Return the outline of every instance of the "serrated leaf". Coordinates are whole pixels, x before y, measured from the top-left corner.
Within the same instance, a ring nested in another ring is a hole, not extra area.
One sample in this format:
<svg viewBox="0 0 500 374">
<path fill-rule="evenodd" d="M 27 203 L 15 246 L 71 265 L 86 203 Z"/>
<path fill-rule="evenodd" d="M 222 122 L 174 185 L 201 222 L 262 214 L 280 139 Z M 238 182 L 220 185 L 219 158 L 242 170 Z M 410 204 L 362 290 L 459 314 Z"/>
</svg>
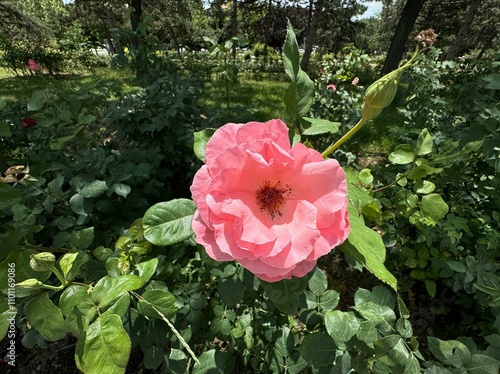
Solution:
<svg viewBox="0 0 500 374">
<path fill-rule="evenodd" d="M 370 302 L 364 302 L 360 304 L 353 307 L 361 316 L 367 320 L 374 322 L 379 330 L 384 333 L 388 333 L 392 330 L 392 326 L 396 320 L 395 312 L 390 308 L 386 306 L 377 304 Z"/>
<path fill-rule="evenodd" d="M 299 295 L 303 293 L 307 285 L 307 279 L 303 278 L 294 278 L 290 279 L 286 279 L 276 282 L 271 283 L 265 282 L 261 282 L 261 284 L 271 300 L 278 309 L 284 313 L 292 315 L 296 313 L 299 303 Z"/>
<path fill-rule="evenodd" d="M 347 344 L 352 337 L 355 336 L 359 329 L 360 325 L 360 321 L 358 320 L 353 312 L 344 312 L 337 310 L 325 313 L 325 326 L 328 333 L 333 339 L 337 347 L 342 350 L 347 350 Z"/>
<path fill-rule="evenodd" d="M 182 241 L 190 237 L 193 233 L 191 225 L 193 216 L 197 208 L 192 201 L 188 199 L 178 199 L 156 204 L 147 210 L 143 218 L 143 226 L 145 230 L 144 234 L 147 240 L 156 245 L 163 246 L 171 245 Z"/>
<path fill-rule="evenodd" d="M 336 346 L 332 338 L 326 334 L 322 332 L 306 335 L 299 349 L 302 356 L 310 365 L 316 368 L 324 366 L 331 366 L 335 359 Z"/>
<path fill-rule="evenodd" d="M 121 318 L 115 314 L 105 313 L 98 318 L 95 322 L 90 325 L 84 335 L 78 340 L 75 353 L 75 359 L 78 369 L 87 374 L 99 374 L 103 373 L 116 374 L 124 374 L 127 366 L 131 348 L 131 342 L 129 337 L 122 324 Z"/>
<path fill-rule="evenodd" d="M 356 210 L 350 203 L 348 207 L 349 212 L 351 231 L 347 240 L 341 247 L 343 251 L 363 265 L 378 278 L 390 286 L 397 292 L 397 280 L 387 269 L 384 265 L 386 250 L 382 239 L 380 235 L 366 226 L 362 217 L 358 215 Z"/>
</svg>

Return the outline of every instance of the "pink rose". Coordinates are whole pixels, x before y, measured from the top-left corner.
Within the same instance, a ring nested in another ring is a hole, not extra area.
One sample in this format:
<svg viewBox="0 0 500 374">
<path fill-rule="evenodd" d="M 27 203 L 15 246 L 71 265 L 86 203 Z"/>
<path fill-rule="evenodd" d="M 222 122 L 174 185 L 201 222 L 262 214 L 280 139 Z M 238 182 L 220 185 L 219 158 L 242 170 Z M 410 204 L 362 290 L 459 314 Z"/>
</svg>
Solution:
<svg viewBox="0 0 500 374">
<path fill-rule="evenodd" d="M 357 86 L 359 82 L 359 78 L 357 77 L 355 77 L 352 81 L 352 85 Z"/>
<path fill-rule="evenodd" d="M 216 131 L 206 146 L 206 164 L 196 173 L 191 189 L 193 200 L 197 207 L 192 226 L 198 243 L 204 246 L 209 256 L 218 261 L 229 261 L 234 260 L 263 280 L 272 282 L 287 278 L 304 276 L 313 269 L 319 257 L 329 253 L 332 248 L 344 242 L 350 231 L 347 209 L 347 185 L 344 171 L 335 159 L 323 159 L 320 153 L 299 143 L 291 148 L 286 124 L 277 118 L 264 123 L 254 122 L 243 124 L 228 123 Z"/>
<path fill-rule="evenodd" d="M 334 84 L 330 84 L 326 86 L 327 91 L 329 89 L 331 89 L 334 93 L 337 89 L 336 86 Z"/>
<path fill-rule="evenodd" d="M 40 67 L 38 63 L 32 59 L 29 59 L 28 61 L 29 69 L 35 71 L 39 71 L 40 69 Z"/>
</svg>

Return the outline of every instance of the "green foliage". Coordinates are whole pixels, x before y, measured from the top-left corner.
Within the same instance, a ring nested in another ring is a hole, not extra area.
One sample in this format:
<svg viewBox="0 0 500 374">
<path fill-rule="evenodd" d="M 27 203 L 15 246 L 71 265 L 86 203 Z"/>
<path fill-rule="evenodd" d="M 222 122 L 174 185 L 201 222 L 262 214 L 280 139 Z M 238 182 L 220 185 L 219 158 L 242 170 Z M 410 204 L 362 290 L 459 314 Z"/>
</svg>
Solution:
<svg viewBox="0 0 500 374">
<path fill-rule="evenodd" d="M 125 373 L 131 352 L 142 352 L 142 366 L 158 373 L 254 372 L 259 373 L 401 373 L 440 372 L 497 373 L 500 366 L 499 268 L 500 216 L 498 209 L 498 136 L 499 132 L 498 77 L 491 62 L 471 68 L 468 63 L 454 64 L 438 62 L 436 54 L 420 58 L 420 63 L 404 75 L 393 107 L 387 108 L 394 121 L 369 123 L 375 134 L 392 133 L 393 143 L 378 165 L 353 161 L 346 167 L 351 233 L 347 241 L 329 255 L 308 276 L 272 283 L 262 282 L 235 262 L 214 262 L 196 242 L 190 225 L 195 209 L 188 192 L 191 176 L 204 159 L 204 148 L 214 130 L 206 127 L 199 114 L 209 113 L 199 98 L 200 81 L 187 77 L 199 61 L 165 70 L 136 92 L 125 93 L 109 84 L 84 84 L 74 90 L 53 86 L 37 90 L 16 102 L 1 104 L 0 134 L 2 171 L 0 186 L 0 286 L 0 316 L 10 316 L 8 269 L 15 267 L 17 322 L 25 347 L 46 346 L 71 334 L 76 341 L 75 360 L 78 369 L 86 373 L 100 372 Z M 297 133 L 292 141 L 321 144 L 353 122 L 362 101 L 361 89 L 350 83 L 355 76 L 365 85 L 376 76 L 373 68 L 377 60 L 354 50 L 326 61 L 314 97 L 309 80 L 298 67 L 298 47 L 289 28 L 283 61 L 290 79 L 287 111 L 296 121 Z M 215 52 L 229 57 L 232 44 L 214 42 Z M 27 128 L 17 125 L 20 118 L 34 117 L 36 125 Z M 0 333 L 4 338 L 10 327 L 2 321 Z M 198 71 L 213 71 L 212 59 Z M 338 84 L 336 92 L 322 90 L 330 83 Z M 355 146 L 364 148 L 363 137 Z"/>
</svg>

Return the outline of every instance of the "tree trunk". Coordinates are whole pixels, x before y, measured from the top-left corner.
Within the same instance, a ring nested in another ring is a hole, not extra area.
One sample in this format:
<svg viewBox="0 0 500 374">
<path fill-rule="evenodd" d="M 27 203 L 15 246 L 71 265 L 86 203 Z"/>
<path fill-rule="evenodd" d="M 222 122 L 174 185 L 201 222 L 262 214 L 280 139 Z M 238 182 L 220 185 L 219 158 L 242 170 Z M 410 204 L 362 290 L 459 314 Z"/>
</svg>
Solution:
<svg viewBox="0 0 500 374">
<path fill-rule="evenodd" d="M 408 38 L 413 26 L 422 7 L 426 0 L 407 0 L 407 1 L 404 7 L 387 55 L 382 72 L 382 76 L 398 68 L 399 63 L 403 55 Z"/>
<path fill-rule="evenodd" d="M 143 63 L 144 59 L 143 52 L 141 49 L 141 38 L 137 33 L 137 29 L 139 24 L 142 19 L 142 0 L 129 0 L 129 7 L 133 8 L 130 14 L 131 27 L 134 34 L 132 40 L 132 44 L 135 50 L 136 54 L 135 60 L 136 68 L 136 78 L 143 78 L 146 74 L 147 70 Z"/>
<path fill-rule="evenodd" d="M 483 0 L 472 0 L 465 18 L 454 41 L 450 47 L 448 52 L 446 55 L 445 60 L 453 60 L 456 56 L 459 50 L 462 45 L 464 40 L 470 29 L 470 27 L 480 5 Z"/>
<path fill-rule="evenodd" d="M 309 63 L 313 48 L 314 42 L 316 38 L 317 28 L 319 20 L 323 6 L 323 0 L 317 0 L 315 7 L 314 4 L 314 0 L 310 0 L 309 12 L 308 23 L 308 30 L 307 35 L 305 41 L 304 53 L 300 64 L 302 69 L 306 72 L 308 71 Z"/>
<path fill-rule="evenodd" d="M 236 37 L 237 35 L 237 24 L 238 10 L 237 8 L 238 2 L 237 0 L 233 0 L 232 4 L 231 23 L 231 31 L 232 37 Z M 233 62 L 236 58 L 236 52 L 237 46 L 234 42 L 232 48 L 232 54 Z"/>
</svg>

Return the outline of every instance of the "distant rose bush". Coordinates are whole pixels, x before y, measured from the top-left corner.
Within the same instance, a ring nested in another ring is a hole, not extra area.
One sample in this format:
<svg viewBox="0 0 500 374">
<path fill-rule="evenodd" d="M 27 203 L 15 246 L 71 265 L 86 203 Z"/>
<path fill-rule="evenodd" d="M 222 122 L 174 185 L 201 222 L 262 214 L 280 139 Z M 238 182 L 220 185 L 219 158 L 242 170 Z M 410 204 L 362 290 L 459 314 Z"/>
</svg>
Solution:
<svg viewBox="0 0 500 374">
<path fill-rule="evenodd" d="M 35 119 L 30 117 L 20 118 L 20 123 L 23 128 L 29 128 L 33 127 L 37 125 L 37 123 Z"/>
<path fill-rule="evenodd" d="M 40 67 L 38 63 L 32 59 L 29 59 L 28 62 L 29 69 L 35 71 L 39 71 L 40 69 Z"/>
<path fill-rule="evenodd" d="M 312 270 L 318 258 L 328 253 L 347 238 L 350 228 L 347 210 L 347 186 L 344 172 L 337 161 L 332 159 L 324 160 L 320 153 L 299 143 L 291 148 L 287 126 L 281 120 L 275 119 L 265 123 L 251 122 L 244 124 L 227 124 L 217 130 L 206 146 L 206 164 L 196 173 L 191 189 L 193 200 L 198 208 L 193 219 L 193 228 L 198 243 L 204 246 L 209 256 L 218 261 L 236 261 L 261 279 L 271 282 L 293 277 L 302 277 Z"/>
</svg>

